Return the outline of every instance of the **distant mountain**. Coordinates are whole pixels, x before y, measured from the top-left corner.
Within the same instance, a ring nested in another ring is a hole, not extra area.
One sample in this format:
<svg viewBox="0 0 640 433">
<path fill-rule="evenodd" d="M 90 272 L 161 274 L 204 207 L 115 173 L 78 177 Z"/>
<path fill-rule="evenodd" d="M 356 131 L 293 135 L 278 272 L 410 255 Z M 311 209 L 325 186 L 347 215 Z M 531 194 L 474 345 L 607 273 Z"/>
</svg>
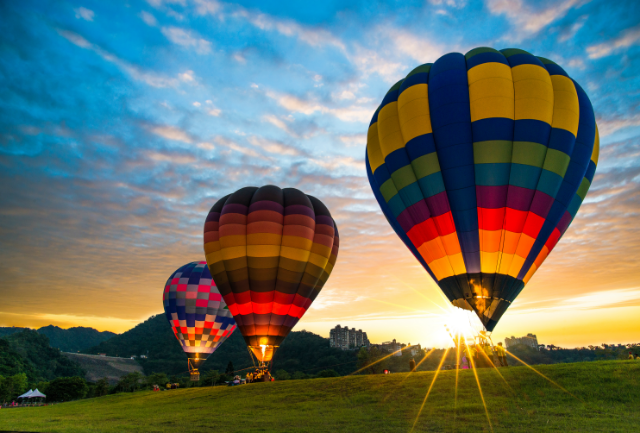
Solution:
<svg viewBox="0 0 640 433">
<path fill-rule="evenodd" d="M 187 359 L 163 314 L 151 317 L 134 328 L 103 342 L 96 346 L 82 352 L 92 354 L 104 353 L 109 356 L 129 357 L 133 355 L 146 355 L 148 359 L 138 359 L 146 374 L 162 372 L 172 375 L 187 374 Z M 344 351 L 329 347 L 329 340 L 310 332 L 300 331 L 290 333 L 274 356 L 273 371 L 283 369 L 291 373 L 299 371 L 313 374 L 327 367 L 334 369 L 343 375 L 355 370 L 356 351 Z M 239 370 L 253 365 L 242 335 L 236 330 L 209 358 L 200 370 L 204 371 L 214 369 L 224 372 L 229 361 Z"/>
<path fill-rule="evenodd" d="M 75 327 L 64 329 L 51 325 L 40 328 L 37 332 L 48 337 L 52 347 L 56 347 L 65 352 L 77 352 L 94 346 L 117 335 L 113 332 L 105 331 L 100 332 L 92 328 L 84 327 Z"/>
<path fill-rule="evenodd" d="M 92 328 L 82 327 L 75 327 L 64 329 L 51 325 L 37 329 L 37 332 L 48 337 L 51 347 L 57 348 L 65 352 L 75 352 L 92 347 L 104 341 L 117 335 L 117 334 L 107 331 L 100 332 Z M 11 335 L 26 330 L 30 330 L 30 328 L 10 327 L 0 327 L 0 337 Z"/>
<path fill-rule="evenodd" d="M 0 375 L 7 376 L 25 372 L 30 382 L 36 382 L 42 380 L 51 380 L 58 377 L 85 376 L 84 372 L 78 363 L 64 356 L 59 349 L 50 347 L 48 337 L 33 330 L 25 329 L 25 330 L 0 338 Z"/>
</svg>

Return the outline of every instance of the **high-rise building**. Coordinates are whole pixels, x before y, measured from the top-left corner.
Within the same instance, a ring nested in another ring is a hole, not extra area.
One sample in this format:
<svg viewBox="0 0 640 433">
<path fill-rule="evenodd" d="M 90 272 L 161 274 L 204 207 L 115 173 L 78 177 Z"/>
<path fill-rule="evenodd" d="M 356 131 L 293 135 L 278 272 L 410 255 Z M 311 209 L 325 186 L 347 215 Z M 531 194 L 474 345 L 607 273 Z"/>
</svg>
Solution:
<svg viewBox="0 0 640 433">
<path fill-rule="evenodd" d="M 505 345 L 507 349 L 511 348 L 517 345 L 522 345 L 531 347 L 537 350 L 540 348 L 538 343 L 537 336 L 528 332 L 527 336 L 517 338 L 513 336 L 510 339 L 509 337 L 505 338 Z"/>
<path fill-rule="evenodd" d="M 366 332 L 354 328 L 342 327 L 339 325 L 330 330 L 330 346 L 342 349 L 343 350 L 356 349 L 364 346 L 367 347 L 370 345 Z"/>
</svg>

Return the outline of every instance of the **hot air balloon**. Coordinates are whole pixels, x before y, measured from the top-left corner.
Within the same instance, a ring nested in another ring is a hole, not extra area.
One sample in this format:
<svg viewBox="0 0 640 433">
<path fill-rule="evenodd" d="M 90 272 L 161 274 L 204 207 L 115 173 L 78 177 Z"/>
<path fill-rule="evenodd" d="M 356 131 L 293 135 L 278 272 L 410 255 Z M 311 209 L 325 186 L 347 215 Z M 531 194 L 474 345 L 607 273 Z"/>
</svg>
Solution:
<svg viewBox="0 0 640 433">
<path fill-rule="evenodd" d="M 263 366 L 271 360 L 276 350 L 298 321 L 303 316 L 326 282 L 336 262 L 339 245 L 339 239 L 337 227 L 327 207 L 319 200 L 296 189 L 268 185 L 261 187 L 245 187 L 219 200 L 210 210 L 204 226 L 204 248 L 207 262 L 213 278 L 236 321 L 249 349 Z"/>
<path fill-rule="evenodd" d="M 166 317 L 188 358 L 188 364 L 191 375 L 191 380 L 195 381 L 199 380 L 199 368 L 212 353 L 232 334 L 236 327 L 235 321 L 214 282 L 205 261 L 188 263 L 181 267 L 172 274 L 166 282 L 163 297 L 163 301 Z"/>
<path fill-rule="evenodd" d="M 519 49 L 476 48 L 466 54 L 452 53 L 443 56 L 434 63 L 418 66 L 390 89 L 373 116 L 368 132 L 366 163 L 369 181 L 380 207 L 394 230 L 438 285 L 454 306 L 475 311 L 487 331 L 492 331 L 502 316 L 549 254 L 574 218 L 592 182 L 598 160 L 599 139 L 592 105 L 583 89 L 556 63 Z"/>
</svg>

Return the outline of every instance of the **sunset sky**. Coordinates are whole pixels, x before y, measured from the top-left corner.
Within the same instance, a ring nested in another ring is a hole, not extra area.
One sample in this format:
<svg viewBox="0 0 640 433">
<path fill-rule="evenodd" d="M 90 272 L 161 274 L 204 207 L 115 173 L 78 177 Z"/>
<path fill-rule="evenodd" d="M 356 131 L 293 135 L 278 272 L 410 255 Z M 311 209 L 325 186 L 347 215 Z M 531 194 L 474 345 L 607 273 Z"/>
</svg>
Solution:
<svg viewBox="0 0 640 433">
<path fill-rule="evenodd" d="M 540 343 L 567 346 L 640 342 L 640 1 L 523 0 L 355 2 L 247 1 L 240 4 L 206 0 L 56 1 L 0 1 L 0 326 L 89 326 L 121 333 L 161 310 L 165 279 L 184 263 L 204 259 L 202 241 L 204 218 L 217 199 L 242 187 L 270 184 L 297 188 L 322 200 L 330 209 L 342 236 L 338 262 L 327 284 L 295 330 L 305 329 L 327 337 L 335 324 L 364 329 L 373 343 L 392 339 L 431 346 L 448 346 L 443 311 L 446 303 L 439 289 L 388 225 L 367 182 L 364 160 L 367 128 L 372 115 L 389 87 L 418 65 L 455 51 L 465 53 L 474 47 L 521 48 L 559 63 L 585 90 L 593 103 L 601 138 L 600 162 L 590 192 L 567 233 L 497 326 L 493 339 L 537 333 Z"/>
</svg>

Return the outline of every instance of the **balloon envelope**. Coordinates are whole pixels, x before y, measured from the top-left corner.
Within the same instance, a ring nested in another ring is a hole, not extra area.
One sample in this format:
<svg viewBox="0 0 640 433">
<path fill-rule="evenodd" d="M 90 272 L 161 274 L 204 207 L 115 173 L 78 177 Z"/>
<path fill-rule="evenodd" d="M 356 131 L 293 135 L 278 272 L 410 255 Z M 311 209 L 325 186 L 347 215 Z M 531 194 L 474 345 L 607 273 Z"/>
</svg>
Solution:
<svg viewBox="0 0 640 433">
<path fill-rule="evenodd" d="M 163 301 L 166 317 L 190 362 L 196 369 L 232 334 L 236 327 L 235 321 L 214 282 L 205 261 L 188 263 L 181 267 L 172 274 L 166 282 L 163 297 Z"/>
<path fill-rule="evenodd" d="M 593 108 L 583 89 L 555 62 L 515 49 L 477 48 L 464 55 L 457 53 L 446 54 L 434 63 L 419 66 L 391 88 L 374 114 L 368 133 L 366 163 L 369 181 L 380 207 L 395 231 L 455 306 L 475 311 L 487 330 L 491 330 L 556 244 L 575 216 L 593 179 L 598 158 L 599 141 Z"/>
<path fill-rule="evenodd" d="M 270 361 L 274 352 L 315 299 L 327 280 L 336 262 L 339 245 L 338 229 L 329 211 L 321 201 L 294 188 L 281 189 L 275 185 L 259 187 L 245 187 L 219 200 L 210 210 L 204 226 L 204 250 L 211 274 L 231 311 L 248 346 L 260 361 Z"/>
</svg>

